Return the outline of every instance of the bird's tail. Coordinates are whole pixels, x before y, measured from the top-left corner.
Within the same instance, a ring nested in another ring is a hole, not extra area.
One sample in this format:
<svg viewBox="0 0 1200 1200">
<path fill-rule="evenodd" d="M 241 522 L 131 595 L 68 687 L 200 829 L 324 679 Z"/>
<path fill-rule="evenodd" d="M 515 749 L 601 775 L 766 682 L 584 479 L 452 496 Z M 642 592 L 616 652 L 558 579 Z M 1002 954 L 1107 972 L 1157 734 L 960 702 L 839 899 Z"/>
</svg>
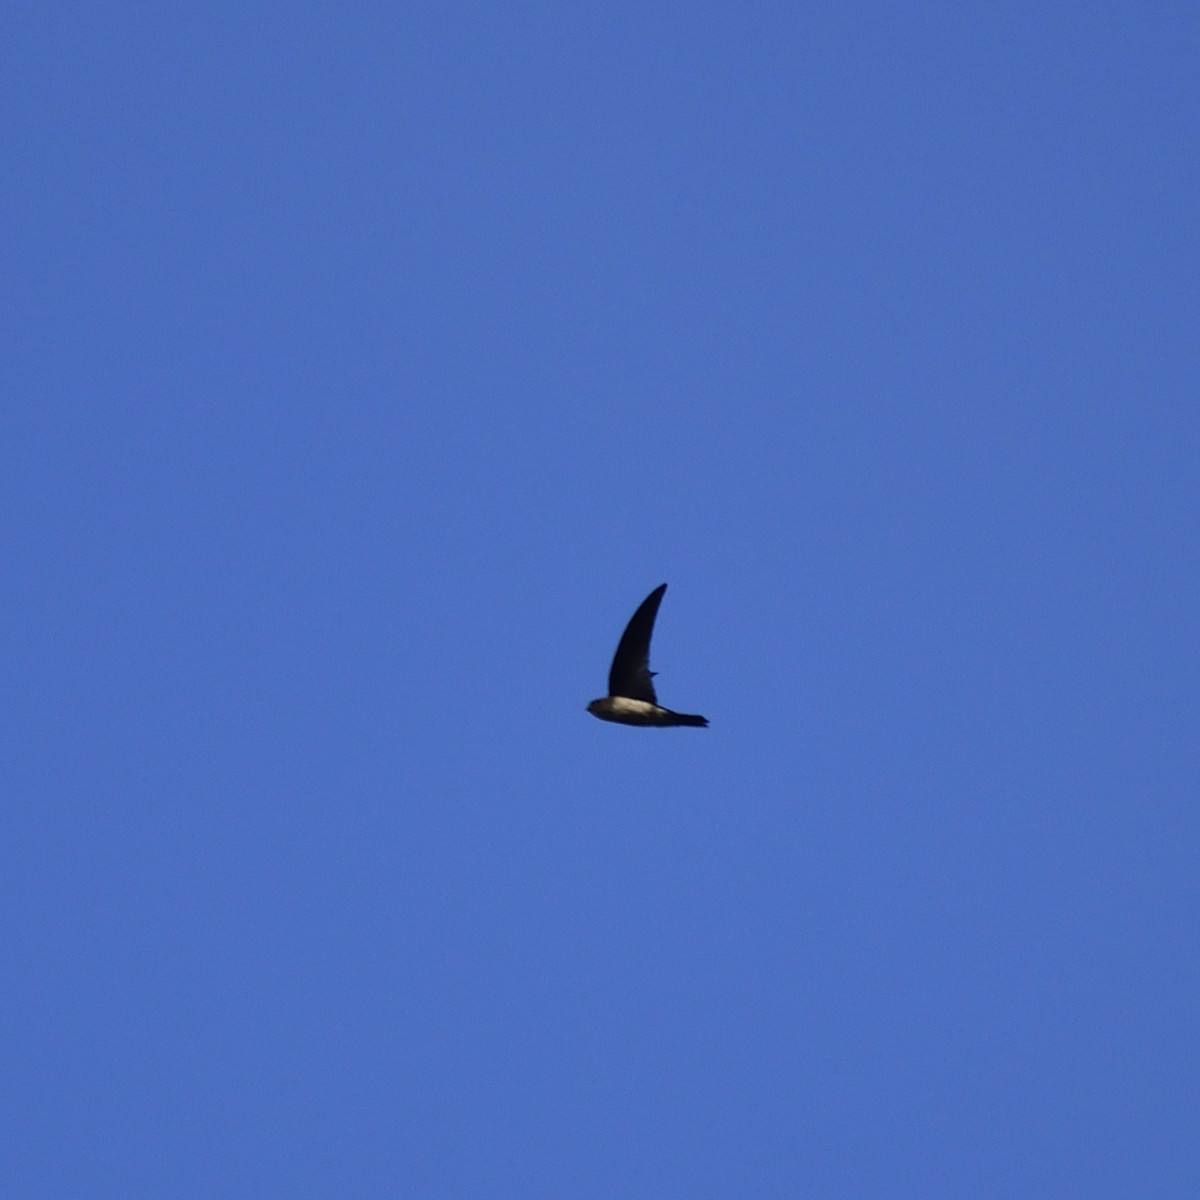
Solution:
<svg viewBox="0 0 1200 1200">
<path fill-rule="evenodd" d="M 677 713 L 674 715 L 680 725 L 700 727 L 707 727 L 709 723 L 705 716 Z"/>
</svg>

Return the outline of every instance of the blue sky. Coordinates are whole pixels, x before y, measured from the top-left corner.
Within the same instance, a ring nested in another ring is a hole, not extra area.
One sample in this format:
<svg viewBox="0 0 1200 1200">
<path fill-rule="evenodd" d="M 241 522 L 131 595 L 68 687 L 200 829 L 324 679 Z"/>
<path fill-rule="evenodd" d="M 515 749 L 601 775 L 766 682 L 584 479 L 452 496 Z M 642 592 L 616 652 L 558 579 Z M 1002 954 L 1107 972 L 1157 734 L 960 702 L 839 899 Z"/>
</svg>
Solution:
<svg viewBox="0 0 1200 1200">
<path fill-rule="evenodd" d="M 1194 4 L 383 5 L 41 5 L 9 15 L 3 57 L 4 540 L 2 1187 L 12 1197 L 789 1198 L 1193 1197 L 1197 1186 L 1197 749 L 1199 20 Z M 653 657 L 663 702 L 710 717 L 709 730 L 629 730 L 586 715 L 636 603 L 666 580 Z"/>
</svg>

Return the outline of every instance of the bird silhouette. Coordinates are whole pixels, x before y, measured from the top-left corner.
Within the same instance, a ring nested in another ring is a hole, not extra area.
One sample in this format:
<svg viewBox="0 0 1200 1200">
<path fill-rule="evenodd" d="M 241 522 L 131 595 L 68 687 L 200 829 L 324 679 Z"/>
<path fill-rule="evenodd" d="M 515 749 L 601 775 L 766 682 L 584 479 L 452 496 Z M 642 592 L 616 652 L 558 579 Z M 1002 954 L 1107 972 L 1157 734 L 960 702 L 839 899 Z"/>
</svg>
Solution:
<svg viewBox="0 0 1200 1200">
<path fill-rule="evenodd" d="M 623 724 L 643 726 L 685 726 L 706 727 L 709 721 L 703 716 L 679 713 L 659 706 L 653 682 L 654 673 L 649 668 L 650 643 L 658 610 L 667 586 L 666 582 L 650 593 L 635 612 L 620 639 L 609 674 L 609 695 L 589 702 L 586 710 L 601 719 Z"/>
</svg>

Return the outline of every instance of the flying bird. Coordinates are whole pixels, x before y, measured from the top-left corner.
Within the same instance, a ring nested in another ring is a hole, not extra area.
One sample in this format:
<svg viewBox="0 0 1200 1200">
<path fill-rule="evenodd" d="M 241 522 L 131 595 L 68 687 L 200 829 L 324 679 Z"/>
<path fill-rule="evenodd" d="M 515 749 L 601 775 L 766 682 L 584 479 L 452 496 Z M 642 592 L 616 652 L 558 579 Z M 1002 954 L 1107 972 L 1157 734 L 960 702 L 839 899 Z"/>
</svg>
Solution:
<svg viewBox="0 0 1200 1200">
<path fill-rule="evenodd" d="M 678 713 L 658 705 L 652 678 L 656 672 L 649 671 L 649 648 L 658 609 L 667 587 L 665 582 L 652 592 L 641 604 L 631 619 L 618 644 L 609 675 L 609 695 L 590 702 L 586 710 L 600 719 L 629 725 L 650 726 L 687 726 L 706 727 L 709 721 L 703 716 Z"/>
</svg>

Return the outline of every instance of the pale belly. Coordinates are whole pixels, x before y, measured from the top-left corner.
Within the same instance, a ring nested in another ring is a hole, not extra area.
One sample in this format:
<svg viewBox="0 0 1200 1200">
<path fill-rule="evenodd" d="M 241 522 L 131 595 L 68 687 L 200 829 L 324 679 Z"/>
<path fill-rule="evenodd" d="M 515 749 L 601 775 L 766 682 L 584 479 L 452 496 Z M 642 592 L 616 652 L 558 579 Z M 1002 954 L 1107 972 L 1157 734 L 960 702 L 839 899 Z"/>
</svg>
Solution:
<svg viewBox="0 0 1200 1200">
<path fill-rule="evenodd" d="M 635 725 L 659 725 L 667 722 L 671 715 L 667 710 L 646 701 L 623 697 L 607 697 L 589 704 L 589 711 L 599 718 L 620 723 Z"/>
<path fill-rule="evenodd" d="M 653 718 L 664 715 L 664 710 L 656 705 L 646 701 L 622 697 L 609 697 L 611 714 L 630 717 Z"/>
</svg>

